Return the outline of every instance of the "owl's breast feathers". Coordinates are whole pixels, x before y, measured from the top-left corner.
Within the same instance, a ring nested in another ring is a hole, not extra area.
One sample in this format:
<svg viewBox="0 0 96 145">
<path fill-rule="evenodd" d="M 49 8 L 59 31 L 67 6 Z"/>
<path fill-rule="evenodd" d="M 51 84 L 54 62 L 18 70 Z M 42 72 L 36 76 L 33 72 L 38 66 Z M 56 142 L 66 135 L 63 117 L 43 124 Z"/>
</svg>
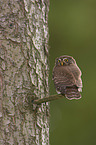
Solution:
<svg viewBox="0 0 96 145">
<path fill-rule="evenodd" d="M 81 76 L 81 72 L 78 66 L 76 65 L 72 65 L 68 66 L 55 66 L 53 70 L 53 78 L 54 82 L 57 92 L 58 92 L 66 96 L 66 98 L 71 99 L 69 100 L 73 99 L 77 99 L 81 98 L 81 96 L 80 92 L 82 89 L 82 83 Z"/>
</svg>

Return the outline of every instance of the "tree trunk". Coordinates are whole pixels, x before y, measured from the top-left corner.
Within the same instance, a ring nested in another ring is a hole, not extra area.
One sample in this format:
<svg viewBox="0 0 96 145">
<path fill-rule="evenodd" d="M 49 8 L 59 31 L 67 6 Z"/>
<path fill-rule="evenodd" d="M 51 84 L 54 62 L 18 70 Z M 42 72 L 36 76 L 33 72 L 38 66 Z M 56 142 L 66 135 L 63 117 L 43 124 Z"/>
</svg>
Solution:
<svg viewBox="0 0 96 145">
<path fill-rule="evenodd" d="M 40 105 L 35 105 L 37 104 L 32 105 L 32 100 L 49 96 L 48 79 L 49 70 L 48 63 L 48 20 L 49 0 L 11 0 L 5 1 L 7 0 L 1 0 L 0 3 L 1 7 L 0 22 L 1 35 L 0 44 L 0 144 L 5 145 L 10 145 L 8 144 L 15 145 L 49 145 L 49 103 L 43 103 Z"/>
</svg>

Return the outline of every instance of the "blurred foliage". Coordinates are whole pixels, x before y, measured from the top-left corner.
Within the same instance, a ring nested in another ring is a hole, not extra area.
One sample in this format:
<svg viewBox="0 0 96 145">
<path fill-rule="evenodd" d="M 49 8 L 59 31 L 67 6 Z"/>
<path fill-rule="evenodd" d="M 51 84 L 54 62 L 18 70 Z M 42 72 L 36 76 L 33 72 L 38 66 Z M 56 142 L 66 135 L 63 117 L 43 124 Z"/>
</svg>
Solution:
<svg viewBox="0 0 96 145">
<path fill-rule="evenodd" d="M 54 66 L 55 58 L 60 56 L 63 55 L 69 55 L 73 56 L 76 60 L 78 65 L 82 71 L 83 86 L 82 99 L 78 100 L 67 100 L 66 98 L 58 100 L 55 101 L 50 103 L 50 108 L 51 113 L 50 120 L 50 145 L 92 145 L 90 144 L 95 145 L 96 143 L 96 91 L 95 93 L 96 85 L 96 49 L 96 0 L 50 0 L 49 21 L 49 30 L 50 38 L 49 42 L 50 50 L 50 57 L 49 55 L 50 63 L 50 76 L 49 80 L 50 88 L 50 94 L 54 94 L 56 93 L 52 79 L 52 70 Z"/>
</svg>

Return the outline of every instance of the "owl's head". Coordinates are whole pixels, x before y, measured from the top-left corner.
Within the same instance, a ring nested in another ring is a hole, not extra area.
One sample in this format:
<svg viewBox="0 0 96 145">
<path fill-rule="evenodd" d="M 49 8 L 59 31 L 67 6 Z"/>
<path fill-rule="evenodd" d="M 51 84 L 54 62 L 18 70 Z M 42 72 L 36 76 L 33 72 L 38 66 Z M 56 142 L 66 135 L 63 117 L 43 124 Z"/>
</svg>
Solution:
<svg viewBox="0 0 96 145">
<path fill-rule="evenodd" d="M 75 59 L 71 56 L 63 55 L 65 56 L 61 56 L 58 58 L 56 58 L 56 63 L 55 61 L 56 65 L 57 66 L 63 66 L 67 65 L 76 64 L 76 63 Z"/>
</svg>

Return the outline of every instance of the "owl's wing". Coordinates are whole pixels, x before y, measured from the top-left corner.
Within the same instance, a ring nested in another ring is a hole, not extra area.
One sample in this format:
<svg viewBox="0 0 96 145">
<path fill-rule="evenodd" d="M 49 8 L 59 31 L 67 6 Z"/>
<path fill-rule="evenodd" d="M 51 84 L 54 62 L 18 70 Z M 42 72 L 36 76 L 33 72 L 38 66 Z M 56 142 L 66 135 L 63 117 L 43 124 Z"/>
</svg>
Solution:
<svg viewBox="0 0 96 145">
<path fill-rule="evenodd" d="M 71 65 L 73 66 L 69 67 L 70 73 L 71 71 L 74 76 L 75 80 L 75 85 L 78 87 L 82 88 L 82 84 L 81 73 L 82 75 L 81 71 L 77 65 Z"/>
</svg>

